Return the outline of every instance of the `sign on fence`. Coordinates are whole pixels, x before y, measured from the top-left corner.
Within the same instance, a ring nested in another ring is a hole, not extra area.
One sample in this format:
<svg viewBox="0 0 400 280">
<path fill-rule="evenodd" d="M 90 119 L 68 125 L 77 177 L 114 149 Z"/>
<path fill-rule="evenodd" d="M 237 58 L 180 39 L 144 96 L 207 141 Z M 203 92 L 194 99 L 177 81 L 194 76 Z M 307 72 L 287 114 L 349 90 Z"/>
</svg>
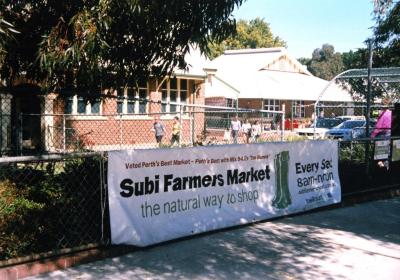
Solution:
<svg viewBox="0 0 400 280">
<path fill-rule="evenodd" d="M 338 144 L 333 141 L 312 141 L 308 142 L 272 143 L 199 147 L 176 149 L 136 150 L 113 151 L 109 153 L 108 178 L 112 244 L 129 244 L 139 246 L 145 246 L 181 237 L 208 231 L 252 222 L 303 211 L 322 206 L 340 202 L 341 194 L 338 172 Z"/>
<path fill-rule="evenodd" d="M 390 140 L 378 140 L 380 141 L 375 141 L 375 145 L 374 160 L 378 160 L 387 159 L 389 158 L 390 148 Z"/>
</svg>

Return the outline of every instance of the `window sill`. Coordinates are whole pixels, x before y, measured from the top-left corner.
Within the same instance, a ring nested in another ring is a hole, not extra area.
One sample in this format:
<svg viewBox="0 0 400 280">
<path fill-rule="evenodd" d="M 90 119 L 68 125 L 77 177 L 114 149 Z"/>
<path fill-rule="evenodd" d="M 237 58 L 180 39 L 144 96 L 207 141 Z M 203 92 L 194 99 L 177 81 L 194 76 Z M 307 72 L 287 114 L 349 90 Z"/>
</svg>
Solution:
<svg viewBox="0 0 400 280">
<path fill-rule="evenodd" d="M 179 117 L 180 116 L 178 112 L 177 114 L 173 113 L 175 114 L 162 115 L 161 114 L 160 119 L 165 120 L 172 120 L 176 117 Z M 189 119 L 189 115 L 187 114 L 182 114 L 182 119 Z M 165 112 L 164 114 L 166 114 Z"/>
<path fill-rule="evenodd" d="M 118 115 L 114 117 L 114 119 L 119 120 L 152 120 L 153 118 L 152 116 L 144 115 Z"/>
<path fill-rule="evenodd" d="M 104 116 L 98 115 L 72 115 L 68 116 L 67 114 L 66 119 L 67 120 L 99 120 L 104 121 L 108 120 L 108 118 Z"/>
</svg>

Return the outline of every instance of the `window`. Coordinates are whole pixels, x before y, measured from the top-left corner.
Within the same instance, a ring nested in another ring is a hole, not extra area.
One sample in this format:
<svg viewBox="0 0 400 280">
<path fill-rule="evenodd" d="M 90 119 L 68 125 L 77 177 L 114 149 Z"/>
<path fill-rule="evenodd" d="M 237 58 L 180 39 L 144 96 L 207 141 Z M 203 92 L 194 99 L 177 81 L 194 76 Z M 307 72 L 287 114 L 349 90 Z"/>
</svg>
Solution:
<svg viewBox="0 0 400 280">
<path fill-rule="evenodd" d="M 295 118 L 304 118 L 305 116 L 305 106 L 304 101 L 293 101 L 292 106 L 292 117 Z"/>
<path fill-rule="evenodd" d="M 65 104 L 65 113 L 68 114 L 72 114 L 73 112 L 73 97 L 68 97 Z"/>
<path fill-rule="evenodd" d="M 119 88 L 121 89 L 117 91 L 117 112 L 118 114 L 122 114 L 123 112 L 124 98 L 124 94 L 125 90 L 122 86 L 122 88 Z"/>
<path fill-rule="evenodd" d="M 271 99 L 267 99 L 265 100 L 264 101 L 264 110 L 271 111 L 280 111 L 280 105 L 281 107 L 280 100 Z M 275 115 L 272 113 L 267 113 L 266 116 L 267 118 L 271 118 Z"/>
<path fill-rule="evenodd" d="M 131 114 L 135 113 L 135 92 L 134 88 L 130 87 L 125 91 L 127 92 L 126 99 L 126 105 L 127 109 L 124 112 L 124 113 Z"/>
<path fill-rule="evenodd" d="M 100 115 L 101 113 L 101 106 L 102 102 L 100 98 L 94 98 L 89 99 L 84 97 L 75 95 L 71 97 L 67 98 L 65 105 L 64 112 L 67 114 L 91 115 Z"/>
<path fill-rule="evenodd" d="M 117 93 L 117 113 L 122 114 L 143 114 L 147 113 L 148 109 L 147 101 L 148 97 L 148 87 L 146 82 L 138 84 L 138 87 L 131 87 L 121 88 Z"/>
<path fill-rule="evenodd" d="M 142 114 L 147 112 L 147 96 L 148 98 L 147 91 L 148 93 L 147 83 L 145 82 L 140 82 L 138 85 L 138 91 L 137 89 L 139 101 L 139 113 L 143 113 Z"/>
<path fill-rule="evenodd" d="M 101 101 L 100 99 L 96 99 L 91 101 L 90 100 L 89 105 L 90 105 L 88 109 L 89 110 L 91 114 L 100 114 L 100 109 Z"/>
<path fill-rule="evenodd" d="M 187 104 L 188 92 L 188 84 L 187 80 L 180 80 L 180 103 L 185 104 Z M 188 109 L 187 108 L 186 105 L 183 109 L 184 110 Z"/>
<path fill-rule="evenodd" d="M 226 98 L 226 107 L 234 108 L 236 104 L 236 100 L 228 98 Z"/>
<path fill-rule="evenodd" d="M 171 112 L 179 112 L 180 107 L 175 104 L 166 104 L 169 102 L 174 103 L 178 103 L 187 104 L 189 96 L 189 82 L 185 79 L 181 79 L 173 78 L 162 83 L 161 88 L 162 112 L 166 113 Z M 182 110 L 186 110 L 185 106 Z"/>
<path fill-rule="evenodd" d="M 78 101 L 77 112 L 79 114 L 85 114 L 86 112 L 86 104 L 87 102 L 85 101 L 83 97 L 78 97 Z"/>
<path fill-rule="evenodd" d="M 167 112 L 167 104 L 166 104 L 168 100 L 168 93 L 167 82 L 163 82 L 162 87 L 162 106 L 161 104 L 162 108 L 161 107 L 162 111 L 163 112 Z"/>
<path fill-rule="evenodd" d="M 177 102 L 178 92 L 178 83 L 176 78 L 170 80 L 170 102 Z M 176 112 L 176 105 L 172 104 L 170 106 L 170 112 Z"/>
</svg>

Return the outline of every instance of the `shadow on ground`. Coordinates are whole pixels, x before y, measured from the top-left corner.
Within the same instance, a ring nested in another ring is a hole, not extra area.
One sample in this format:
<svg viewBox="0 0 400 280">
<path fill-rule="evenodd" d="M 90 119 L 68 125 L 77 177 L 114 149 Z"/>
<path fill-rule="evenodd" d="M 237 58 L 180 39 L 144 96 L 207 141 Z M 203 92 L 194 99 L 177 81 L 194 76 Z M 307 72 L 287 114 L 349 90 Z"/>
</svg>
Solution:
<svg viewBox="0 0 400 280">
<path fill-rule="evenodd" d="M 355 206 L 306 214 L 214 233 L 143 249 L 124 256 L 97 262 L 35 278 L 36 279 L 396 279 L 400 272 L 400 198 L 378 201 Z"/>
</svg>

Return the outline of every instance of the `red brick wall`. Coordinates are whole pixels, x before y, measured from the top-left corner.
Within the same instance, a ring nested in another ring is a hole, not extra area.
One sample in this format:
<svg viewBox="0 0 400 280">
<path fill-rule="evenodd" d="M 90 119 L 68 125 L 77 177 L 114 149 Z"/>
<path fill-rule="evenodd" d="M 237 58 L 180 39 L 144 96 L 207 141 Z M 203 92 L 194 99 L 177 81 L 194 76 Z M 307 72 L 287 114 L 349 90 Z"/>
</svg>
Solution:
<svg viewBox="0 0 400 280">
<path fill-rule="evenodd" d="M 157 103 L 149 103 L 149 115 L 143 116 L 124 116 L 120 117 L 117 113 L 116 98 L 106 98 L 102 100 L 102 115 L 85 115 L 63 116 L 64 112 L 65 102 L 62 98 L 57 98 L 54 103 L 54 113 L 53 147 L 57 149 L 63 149 L 64 141 L 68 144 L 65 148 L 70 149 L 77 148 L 73 145 L 78 145 L 78 141 L 82 144 L 84 148 L 95 149 L 111 149 L 126 148 L 127 146 L 146 147 L 151 147 L 156 146 L 155 136 L 152 130 L 155 118 L 160 118 L 166 129 L 166 134 L 162 143 L 170 144 L 173 119 L 174 115 L 165 115 L 161 113 L 161 105 Z M 204 109 L 200 109 L 196 108 L 192 124 L 188 114 L 184 114 L 182 122 L 182 134 L 181 138 L 183 144 L 188 144 L 191 140 L 195 141 L 197 135 L 201 135 L 204 125 Z M 199 105 L 204 105 L 204 82 L 191 80 L 189 83 L 189 96 L 188 103 L 194 102 Z M 155 83 L 150 84 L 150 100 L 157 101 L 161 100 L 161 92 L 155 92 Z M 65 124 L 67 132 L 63 131 L 63 118 L 65 118 Z M 64 133 L 67 133 L 66 139 L 64 140 Z"/>
<path fill-rule="evenodd" d="M 241 98 L 238 103 L 239 107 L 239 108 L 254 109 L 263 109 L 263 103 L 262 99 L 249 99 Z"/>
<path fill-rule="evenodd" d="M 226 107 L 226 98 L 222 97 L 208 97 L 210 98 L 205 98 L 205 101 L 206 105 L 213 106 L 217 106 Z"/>
</svg>

